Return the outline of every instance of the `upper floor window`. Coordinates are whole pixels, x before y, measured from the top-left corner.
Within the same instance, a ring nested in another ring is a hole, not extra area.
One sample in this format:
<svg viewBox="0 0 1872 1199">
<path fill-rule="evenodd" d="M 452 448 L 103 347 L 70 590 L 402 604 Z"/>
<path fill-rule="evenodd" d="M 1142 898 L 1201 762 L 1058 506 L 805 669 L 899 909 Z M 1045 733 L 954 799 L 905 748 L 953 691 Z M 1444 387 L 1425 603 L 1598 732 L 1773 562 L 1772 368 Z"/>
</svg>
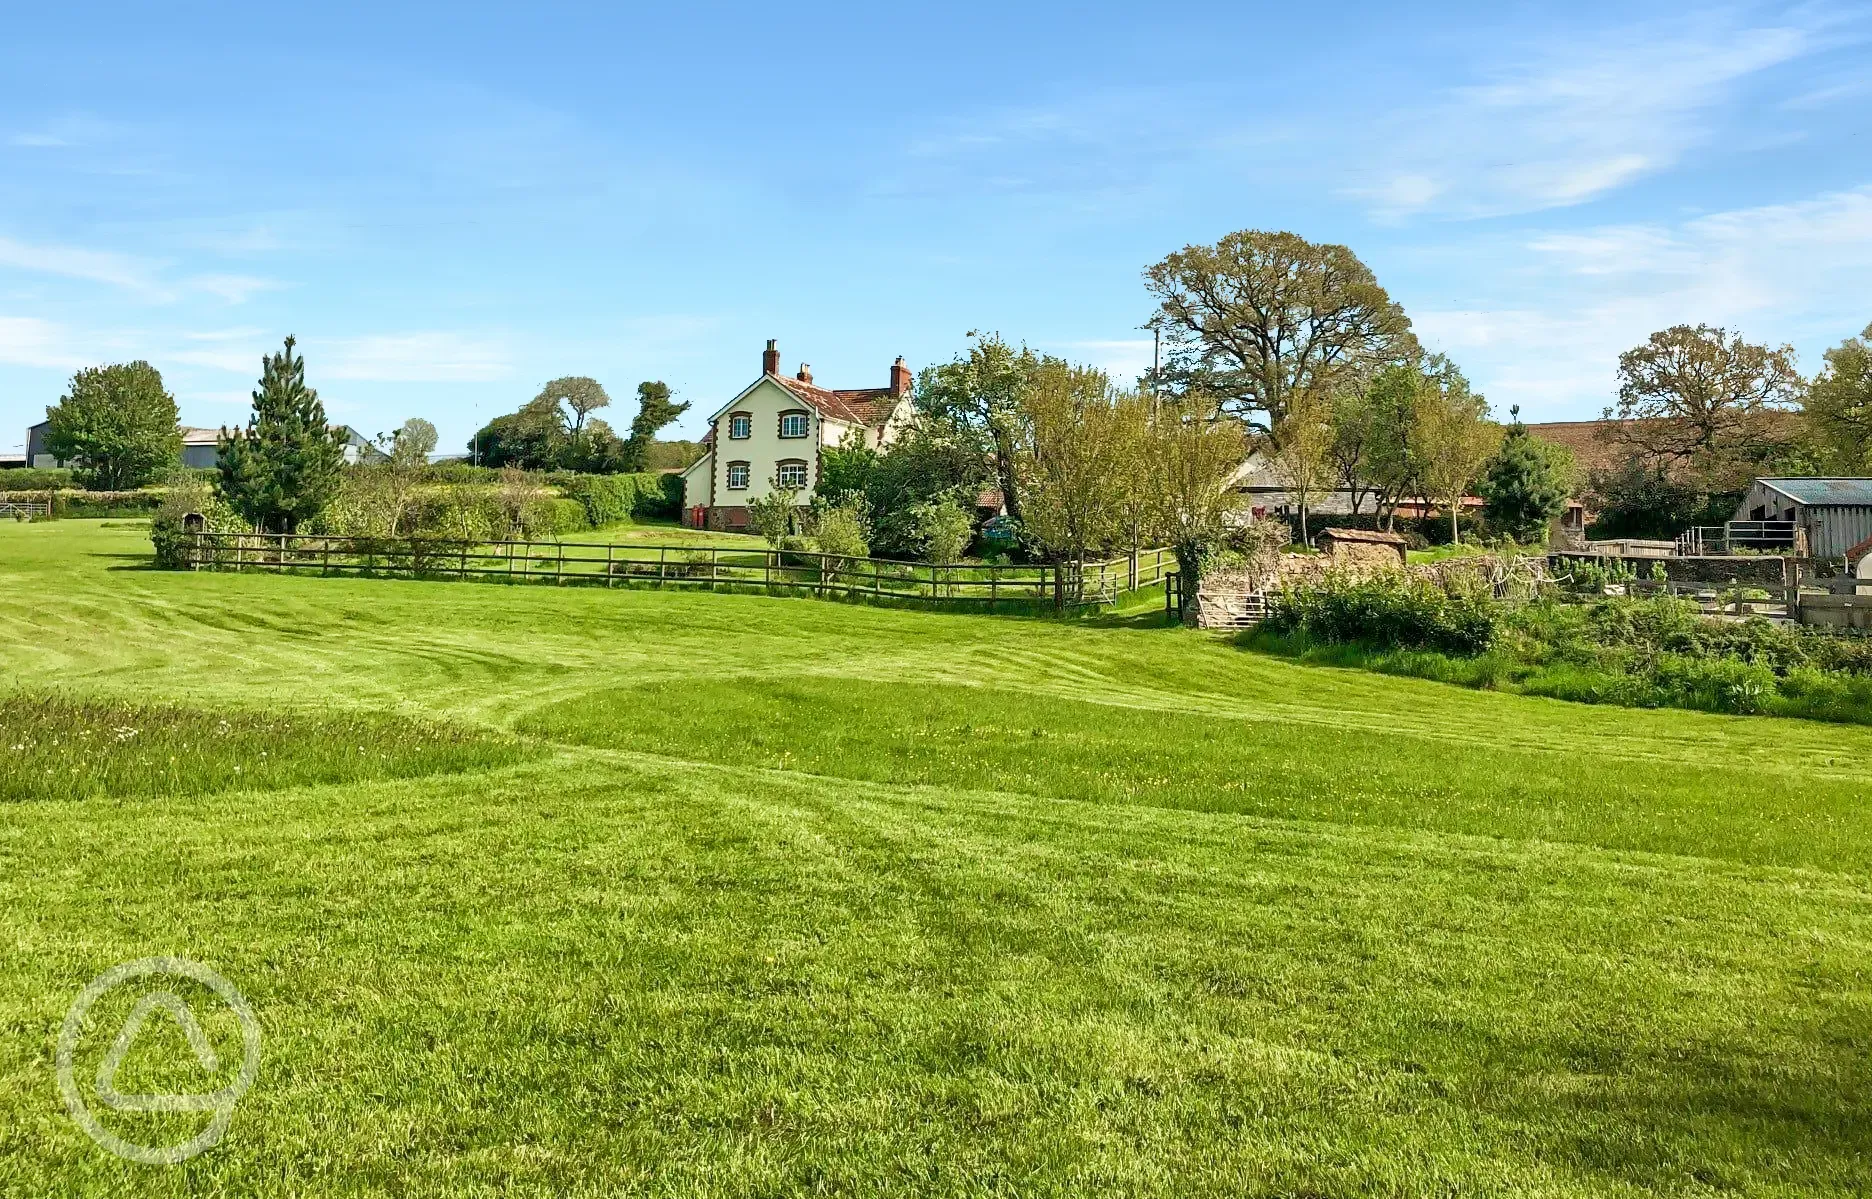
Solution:
<svg viewBox="0 0 1872 1199">
<path fill-rule="evenodd" d="M 749 486 L 750 466 L 749 462 L 728 462 L 726 470 L 727 488 L 732 489 L 745 489 Z"/>
<path fill-rule="evenodd" d="M 779 427 L 779 437 L 784 438 L 806 438 L 809 434 L 809 415 L 801 410 L 781 413 Z"/>
<path fill-rule="evenodd" d="M 732 413 L 729 418 L 729 438 L 734 439 L 748 439 L 751 435 L 752 416 L 747 413 Z"/>
<path fill-rule="evenodd" d="M 808 483 L 808 468 L 806 462 L 799 460 L 784 460 L 776 464 L 776 482 L 780 487 L 795 488 L 805 488 Z"/>
</svg>

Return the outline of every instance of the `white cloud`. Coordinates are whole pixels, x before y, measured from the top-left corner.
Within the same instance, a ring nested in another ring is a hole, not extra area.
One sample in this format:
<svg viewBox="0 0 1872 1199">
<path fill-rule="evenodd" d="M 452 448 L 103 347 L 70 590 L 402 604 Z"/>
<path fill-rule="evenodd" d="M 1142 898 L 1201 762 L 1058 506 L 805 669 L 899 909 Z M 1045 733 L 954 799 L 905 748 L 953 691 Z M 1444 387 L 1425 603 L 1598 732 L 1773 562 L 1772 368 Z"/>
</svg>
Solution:
<svg viewBox="0 0 1872 1199">
<path fill-rule="evenodd" d="M 1502 278 L 1514 277 L 1521 294 L 1542 294 L 1546 305 L 1419 311 L 1413 317 L 1420 334 L 1432 347 L 1452 353 L 1500 409 L 1519 402 L 1529 415 L 1553 419 L 1593 416 L 1613 398 L 1617 356 L 1659 329 L 1683 322 L 1739 328 L 1750 340 L 1795 344 L 1811 371 L 1822 349 L 1858 331 L 1872 316 L 1863 281 L 1872 270 L 1872 185 L 1795 202 L 1705 215 L 1674 224 L 1629 225 L 1538 236 L 1521 244 L 1496 246 L 1487 254 Z"/>
<path fill-rule="evenodd" d="M 54 148 L 71 146 L 72 142 L 62 137 L 47 133 L 22 133 L 11 136 L 8 140 L 9 145 L 25 148 Z"/>
<path fill-rule="evenodd" d="M 58 245 L 33 245 L 0 236 L 0 266 L 107 284 L 158 299 L 173 298 L 156 280 L 155 264 L 112 252 Z"/>
<path fill-rule="evenodd" d="M 1452 88 L 1439 103 L 1404 113 L 1382 130 L 1385 147 L 1378 152 L 1384 182 L 1347 192 L 1368 200 L 1377 216 L 1391 221 L 1422 210 L 1473 216 L 1532 211 L 1581 203 L 1672 165 L 1709 134 L 1706 115 L 1751 77 L 1819 49 L 1823 42 L 1816 29 L 1792 24 L 1742 29 L 1721 15 L 1692 15 L 1662 25 L 1633 27 L 1589 43 L 1552 46 L 1494 71 L 1486 83 Z"/>
<path fill-rule="evenodd" d="M 256 294 L 281 288 L 283 284 L 273 280 L 248 275 L 228 274 L 208 274 L 194 277 L 186 281 L 186 286 L 193 290 L 218 296 L 231 304 L 242 304 Z"/>
<path fill-rule="evenodd" d="M 400 334 L 369 336 L 332 342 L 320 349 L 319 373 L 342 380 L 392 382 L 468 382 L 501 379 L 510 374 L 510 364 L 504 348 L 481 336 L 446 332 L 417 332 Z"/>
<path fill-rule="evenodd" d="M 85 365 L 85 359 L 77 351 L 71 334 L 63 327 L 39 318 L 27 317 L 0 317 L 0 363 L 23 366 L 64 370 L 75 369 Z"/>
</svg>

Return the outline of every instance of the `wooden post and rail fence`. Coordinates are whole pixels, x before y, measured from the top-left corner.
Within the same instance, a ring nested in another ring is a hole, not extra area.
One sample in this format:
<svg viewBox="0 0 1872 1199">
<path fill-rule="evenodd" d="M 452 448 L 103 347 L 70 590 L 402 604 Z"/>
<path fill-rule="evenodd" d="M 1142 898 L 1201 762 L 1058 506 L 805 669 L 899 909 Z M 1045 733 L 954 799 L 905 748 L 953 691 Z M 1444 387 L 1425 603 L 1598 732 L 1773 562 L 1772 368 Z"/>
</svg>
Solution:
<svg viewBox="0 0 1872 1199">
<path fill-rule="evenodd" d="M 937 564 L 839 556 L 815 551 L 666 546 L 621 546 L 604 543 L 511 541 L 475 542 L 441 538 L 371 537 L 192 531 L 186 548 L 186 565 L 192 569 L 514 582 L 549 582 L 555 585 L 757 591 L 851 596 L 939 605 L 1073 609 L 1104 605 L 1175 575 L 1176 560 L 1170 549 L 1153 549 L 1112 560 L 1021 565 L 982 563 Z"/>
</svg>

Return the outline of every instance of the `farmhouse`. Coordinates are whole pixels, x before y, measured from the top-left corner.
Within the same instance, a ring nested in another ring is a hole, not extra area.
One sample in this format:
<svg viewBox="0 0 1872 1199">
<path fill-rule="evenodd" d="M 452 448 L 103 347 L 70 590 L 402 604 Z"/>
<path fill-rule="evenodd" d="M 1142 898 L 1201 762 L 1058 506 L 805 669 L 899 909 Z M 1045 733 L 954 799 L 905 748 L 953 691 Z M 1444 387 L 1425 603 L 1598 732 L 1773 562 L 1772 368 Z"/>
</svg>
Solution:
<svg viewBox="0 0 1872 1199">
<path fill-rule="evenodd" d="M 911 372 L 901 356 L 891 365 L 887 387 L 834 391 L 815 385 L 810 367 L 803 363 L 792 377 L 782 375 L 777 341 L 770 339 L 763 354 L 761 376 L 712 415 L 702 457 L 684 472 L 684 525 L 717 529 L 745 529 L 749 524 L 748 502 L 769 495 L 776 486 L 801 488 L 802 498 L 818 485 L 821 450 L 846 446 L 883 447 L 898 437 L 910 419 Z"/>
</svg>

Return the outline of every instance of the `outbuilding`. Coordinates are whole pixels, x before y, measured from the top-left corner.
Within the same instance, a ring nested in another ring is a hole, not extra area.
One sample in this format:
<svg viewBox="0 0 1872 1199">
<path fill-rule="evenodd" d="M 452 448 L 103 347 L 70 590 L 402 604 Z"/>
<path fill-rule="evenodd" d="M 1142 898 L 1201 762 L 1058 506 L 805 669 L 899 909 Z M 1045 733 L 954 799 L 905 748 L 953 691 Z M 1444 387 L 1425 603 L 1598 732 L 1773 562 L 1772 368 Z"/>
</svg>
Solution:
<svg viewBox="0 0 1872 1199">
<path fill-rule="evenodd" d="M 1782 522 L 1791 525 L 1790 538 L 1797 546 L 1804 543 L 1806 554 L 1822 558 L 1839 558 L 1872 536 L 1872 478 L 1764 478 L 1756 480 L 1732 517 L 1735 522 Z"/>
</svg>

